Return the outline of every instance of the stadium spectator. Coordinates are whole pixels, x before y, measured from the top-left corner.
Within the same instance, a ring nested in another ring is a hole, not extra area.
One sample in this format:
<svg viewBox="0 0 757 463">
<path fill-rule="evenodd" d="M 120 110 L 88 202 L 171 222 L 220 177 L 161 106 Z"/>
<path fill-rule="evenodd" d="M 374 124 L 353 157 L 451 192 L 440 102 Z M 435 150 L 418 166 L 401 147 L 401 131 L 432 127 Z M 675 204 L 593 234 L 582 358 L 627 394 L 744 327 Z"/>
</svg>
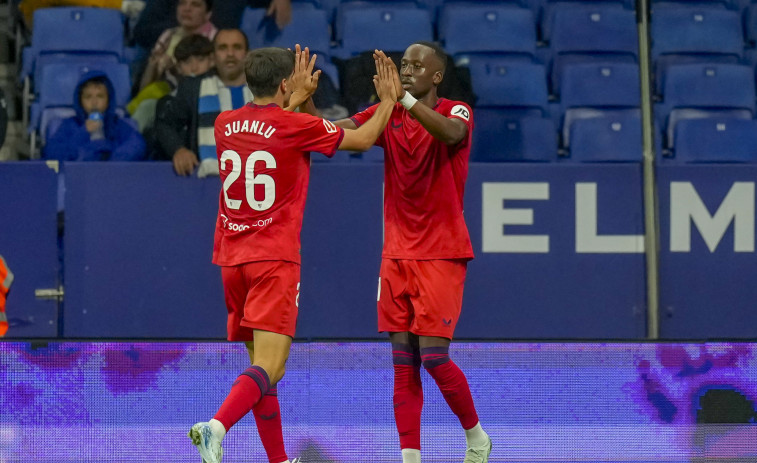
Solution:
<svg viewBox="0 0 757 463">
<path fill-rule="evenodd" d="M 116 114 L 115 94 L 113 86 L 105 73 L 101 71 L 90 71 L 82 76 L 75 90 L 73 99 L 76 115 L 63 121 L 47 142 L 43 152 L 45 158 L 69 161 L 100 161 L 104 160 L 123 161 L 142 160 L 145 155 L 145 141 L 138 131 Z"/>
<path fill-rule="evenodd" d="M 211 21 L 220 29 L 239 28 L 242 12 L 247 5 L 253 8 L 268 8 L 268 15 L 273 17 L 280 30 L 291 20 L 291 0 L 223 0 L 215 3 L 212 7 Z M 150 0 L 143 11 L 134 29 L 134 40 L 138 46 L 148 50 L 151 50 L 162 32 L 177 25 L 175 14 L 178 0 Z"/>
<path fill-rule="evenodd" d="M 467 445 L 464 463 L 486 463 L 491 451 L 491 440 L 480 424 L 465 375 L 449 356 L 449 346 L 460 314 L 468 259 L 473 259 L 473 250 L 463 215 L 463 191 L 467 174 L 473 124 L 471 109 L 467 104 L 438 97 L 437 88 L 444 78 L 448 56 L 438 45 L 428 42 L 417 42 L 405 49 L 395 87 L 400 105 L 395 105 L 390 122 L 376 142 L 385 152 L 385 187 L 384 201 L 385 235 L 379 279 L 378 330 L 389 333 L 394 367 L 394 411 L 404 463 L 420 463 L 420 436 L 423 395 L 420 373 L 421 364 L 435 381 L 450 408 L 457 416 L 465 433 Z M 362 125 L 377 109 L 375 105 L 349 118 L 337 121 L 338 126 L 353 129 Z M 394 68 L 394 63 L 382 53 L 385 64 Z"/>
<path fill-rule="evenodd" d="M 212 67 L 213 44 L 207 37 L 197 34 L 193 34 L 182 39 L 177 45 L 174 54 L 176 62 L 174 71 L 166 74 L 166 78 L 152 83 L 140 91 L 135 98 L 128 103 L 127 108 L 133 119 L 137 121 L 140 132 L 144 134 L 153 127 L 157 103 L 159 99 L 175 90 L 178 84 L 178 80 L 184 77 L 196 77 L 207 73 Z"/>
<path fill-rule="evenodd" d="M 219 31 L 213 42 L 214 52 L 215 72 L 201 77 L 183 79 L 179 84 L 174 95 L 166 96 L 159 101 L 156 112 L 155 132 L 163 158 L 172 159 L 176 172 L 180 175 L 190 175 L 199 163 L 198 176 L 203 177 L 213 174 L 218 175 L 218 168 L 215 150 L 215 140 L 212 128 L 216 118 L 221 112 L 239 108 L 252 100 L 252 94 L 245 83 L 244 62 L 248 49 L 248 43 L 245 35 L 240 29 L 224 29 Z"/>
<path fill-rule="evenodd" d="M 200 34 L 212 40 L 215 36 L 218 30 L 210 21 L 211 14 L 212 0 L 179 0 L 175 12 L 176 17 L 179 25 L 165 30 L 159 37 L 152 50 L 140 82 L 140 90 L 152 83 L 161 79 L 174 68 L 175 61 L 174 52 L 177 45 L 184 37 L 194 34 Z"/>
<path fill-rule="evenodd" d="M 205 463 L 221 463 L 222 441 L 228 430 L 252 410 L 262 442 L 270 463 L 289 462 L 284 446 L 277 383 L 283 376 L 297 320 L 300 282 L 300 234 L 309 176 L 310 152 L 315 151 L 333 155 L 337 149 L 366 150 L 372 145 L 386 124 L 396 101 L 391 68 L 377 59 L 375 85 L 381 101 L 373 116 L 358 130 L 344 130 L 325 120 L 308 114 L 283 111 L 307 102 L 307 112 L 316 110 L 309 99 L 317 84 L 318 72 L 312 73 L 314 61 L 296 47 L 295 55 L 282 48 L 262 48 L 250 53 L 245 66 L 248 84 L 255 95 L 253 103 L 235 111 L 224 112 L 216 119 L 217 155 L 220 163 L 224 188 L 220 195 L 213 256 L 213 262 L 221 267 L 228 314 L 228 340 L 245 342 L 252 365 L 239 376 L 213 419 L 193 425 L 189 435 Z M 253 192 L 256 185 L 266 186 L 258 192 Z"/>
</svg>

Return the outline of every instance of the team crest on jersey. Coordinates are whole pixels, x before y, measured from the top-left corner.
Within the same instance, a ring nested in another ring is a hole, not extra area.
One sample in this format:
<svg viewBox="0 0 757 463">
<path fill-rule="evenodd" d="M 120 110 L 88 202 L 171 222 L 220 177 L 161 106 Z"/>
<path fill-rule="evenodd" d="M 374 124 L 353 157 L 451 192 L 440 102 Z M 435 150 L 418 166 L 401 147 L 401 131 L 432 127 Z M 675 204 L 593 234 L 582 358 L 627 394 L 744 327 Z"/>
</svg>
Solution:
<svg viewBox="0 0 757 463">
<path fill-rule="evenodd" d="M 323 123 L 326 129 L 327 133 L 336 133 L 338 129 L 337 129 L 336 125 L 332 123 L 332 122 L 325 119 L 323 119 Z"/>
<path fill-rule="evenodd" d="M 450 114 L 465 120 L 468 121 L 470 120 L 470 112 L 468 108 L 467 108 L 463 105 L 455 105 L 452 109 Z"/>
</svg>

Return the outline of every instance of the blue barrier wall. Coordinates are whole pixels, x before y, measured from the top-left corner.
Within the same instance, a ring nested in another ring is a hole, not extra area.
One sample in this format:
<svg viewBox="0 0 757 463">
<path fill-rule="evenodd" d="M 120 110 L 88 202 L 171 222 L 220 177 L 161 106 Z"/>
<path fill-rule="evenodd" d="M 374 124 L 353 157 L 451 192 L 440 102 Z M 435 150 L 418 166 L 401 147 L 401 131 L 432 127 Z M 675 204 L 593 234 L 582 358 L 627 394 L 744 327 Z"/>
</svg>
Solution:
<svg viewBox="0 0 757 463">
<path fill-rule="evenodd" d="M 7 314 L 10 325 L 9 336 L 20 337 L 55 337 L 58 332 L 58 303 L 54 300 L 43 300 L 35 298 L 35 289 L 55 289 L 59 286 L 56 206 L 58 193 L 58 174 L 44 163 L 18 163 L 6 164 L 0 163 L 0 255 L 4 256 L 15 278 L 7 299 Z"/>
<path fill-rule="evenodd" d="M 210 261 L 219 187 L 218 179 L 177 178 L 169 164 L 72 163 L 65 166 L 65 298 L 61 327 L 57 327 L 54 303 L 33 300 L 33 288 L 55 286 L 56 252 L 55 229 L 55 173 L 40 164 L 0 164 L 0 194 L 11 199 L 10 214 L 3 214 L 0 250 L 18 276 L 8 304 L 9 317 L 28 318 L 35 304 L 51 308 L 44 328 L 39 324 L 12 327 L 9 337 L 39 337 L 224 338 L 225 310 L 219 270 Z M 631 339 L 645 337 L 646 310 L 641 167 L 636 164 L 472 164 L 465 196 L 465 211 L 477 259 L 470 262 L 463 311 L 456 335 L 462 339 L 595 338 Z M 708 165 L 662 166 L 659 172 L 661 242 L 661 277 L 662 335 L 669 338 L 752 337 L 757 315 L 751 308 L 757 269 L 754 257 L 755 166 Z M 381 215 L 383 168 L 381 164 L 314 163 L 303 231 L 303 261 L 298 338 L 377 338 L 375 302 L 382 235 Z M 49 262 L 24 265 L 37 254 L 47 256 Z M 27 256 L 24 264 L 17 263 L 17 255 Z M 20 224 L 37 223 L 24 229 Z"/>
<path fill-rule="evenodd" d="M 659 168 L 658 176 L 659 182 L 661 236 L 660 279 L 661 334 L 666 337 L 713 338 L 726 338 L 730 337 L 757 338 L 757 283 L 757 260 L 755 256 L 755 181 L 757 177 L 757 165 L 698 165 L 680 166 L 664 165 Z"/>
</svg>

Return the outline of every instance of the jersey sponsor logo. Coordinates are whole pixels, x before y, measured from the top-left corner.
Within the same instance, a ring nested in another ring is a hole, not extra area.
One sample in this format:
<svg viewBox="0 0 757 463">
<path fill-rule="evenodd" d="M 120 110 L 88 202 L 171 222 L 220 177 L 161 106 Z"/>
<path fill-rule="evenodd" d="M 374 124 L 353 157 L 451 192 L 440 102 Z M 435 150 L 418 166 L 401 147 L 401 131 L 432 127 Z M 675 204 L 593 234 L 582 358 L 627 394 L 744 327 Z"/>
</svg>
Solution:
<svg viewBox="0 0 757 463">
<path fill-rule="evenodd" d="M 470 111 L 463 105 L 457 105 L 452 108 L 450 115 L 455 116 L 465 120 L 468 121 L 470 120 Z"/>
<path fill-rule="evenodd" d="M 273 222 L 271 217 L 253 222 L 249 224 L 237 224 L 229 221 L 228 217 L 223 214 L 220 214 L 223 221 L 224 222 L 223 227 L 231 231 L 244 231 L 249 229 L 253 227 L 264 227 Z"/>
<path fill-rule="evenodd" d="M 323 123 L 325 128 L 326 128 L 327 133 L 336 133 L 338 130 L 337 126 L 330 121 L 323 119 Z"/>
</svg>

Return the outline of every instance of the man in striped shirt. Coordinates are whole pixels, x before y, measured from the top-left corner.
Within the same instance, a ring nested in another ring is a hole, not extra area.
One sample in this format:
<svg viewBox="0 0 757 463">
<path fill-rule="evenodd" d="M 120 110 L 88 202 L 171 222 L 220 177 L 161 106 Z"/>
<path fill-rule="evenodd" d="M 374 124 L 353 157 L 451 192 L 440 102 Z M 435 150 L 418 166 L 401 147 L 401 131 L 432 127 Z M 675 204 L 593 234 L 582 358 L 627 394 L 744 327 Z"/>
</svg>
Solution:
<svg viewBox="0 0 757 463">
<path fill-rule="evenodd" d="M 196 78 L 187 78 L 181 81 L 175 95 L 163 98 L 158 104 L 156 115 L 156 133 L 158 141 L 165 155 L 171 160 L 178 175 L 189 176 L 199 164 L 198 176 L 218 175 L 214 133 L 214 121 L 221 112 L 240 108 L 252 100 L 252 94 L 245 83 L 244 62 L 248 49 L 247 36 L 239 29 L 221 29 L 213 40 L 214 50 L 215 71 Z"/>
</svg>

